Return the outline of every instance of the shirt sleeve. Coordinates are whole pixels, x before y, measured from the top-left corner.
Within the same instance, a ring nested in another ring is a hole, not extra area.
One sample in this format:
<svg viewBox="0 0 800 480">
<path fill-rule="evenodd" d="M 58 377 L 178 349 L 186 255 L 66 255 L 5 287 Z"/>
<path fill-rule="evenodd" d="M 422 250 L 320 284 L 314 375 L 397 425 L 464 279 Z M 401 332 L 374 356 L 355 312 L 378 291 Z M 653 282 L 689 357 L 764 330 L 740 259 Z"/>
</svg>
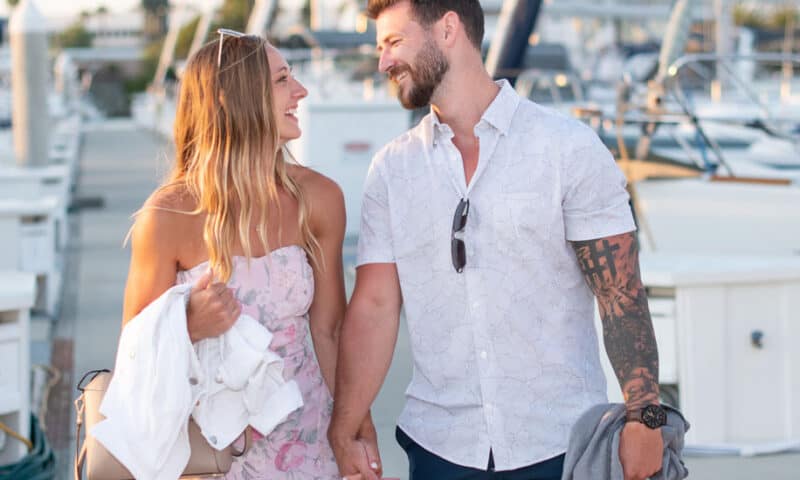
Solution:
<svg viewBox="0 0 800 480">
<path fill-rule="evenodd" d="M 360 230 L 358 241 L 357 266 L 372 263 L 394 263 L 395 259 L 391 227 L 391 218 L 388 197 L 388 187 L 382 171 L 382 159 L 379 153 L 373 160 L 366 178 L 362 202 Z"/>
<path fill-rule="evenodd" d="M 562 206 L 564 217 L 566 240 L 577 241 L 596 239 L 628 232 L 636 230 L 626 188 L 626 179 L 609 151 L 593 131 L 580 123 L 575 132 L 576 137 L 572 148 L 567 149 L 562 171 L 563 193 Z"/>
</svg>

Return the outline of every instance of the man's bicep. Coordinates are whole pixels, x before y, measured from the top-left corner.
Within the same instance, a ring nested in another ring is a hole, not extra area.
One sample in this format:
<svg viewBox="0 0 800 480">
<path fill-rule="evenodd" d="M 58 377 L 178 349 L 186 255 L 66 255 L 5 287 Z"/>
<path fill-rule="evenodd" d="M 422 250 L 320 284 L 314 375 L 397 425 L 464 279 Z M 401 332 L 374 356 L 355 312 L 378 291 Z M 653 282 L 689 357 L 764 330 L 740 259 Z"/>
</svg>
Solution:
<svg viewBox="0 0 800 480">
<path fill-rule="evenodd" d="M 350 303 L 350 308 L 375 310 L 386 315 L 399 315 L 402 302 L 402 298 L 399 280 L 395 263 L 369 263 L 357 267 L 355 288 Z"/>
<path fill-rule="evenodd" d="M 638 259 L 638 244 L 635 231 L 596 239 L 572 242 L 579 265 L 588 284 L 600 301 L 631 290 L 641 289 L 641 282 Z"/>
<path fill-rule="evenodd" d="M 394 262 L 394 239 L 391 224 L 392 214 L 389 201 L 388 187 L 381 173 L 380 166 L 373 163 L 368 173 L 362 199 L 360 225 L 357 252 L 357 265 L 376 263 Z"/>
</svg>

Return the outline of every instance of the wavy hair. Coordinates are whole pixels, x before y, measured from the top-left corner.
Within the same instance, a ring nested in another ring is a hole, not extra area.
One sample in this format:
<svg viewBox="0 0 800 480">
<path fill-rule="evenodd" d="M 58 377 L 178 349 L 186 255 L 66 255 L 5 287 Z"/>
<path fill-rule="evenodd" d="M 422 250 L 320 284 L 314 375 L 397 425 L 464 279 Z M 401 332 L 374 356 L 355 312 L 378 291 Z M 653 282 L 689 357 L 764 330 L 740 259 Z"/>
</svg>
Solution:
<svg viewBox="0 0 800 480">
<path fill-rule="evenodd" d="M 299 207 L 298 224 L 303 248 L 316 266 L 321 258 L 320 246 L 309 225 L 309 209 L 301 187 L 287 174 L 287 159 L 292 157 L 281 148 L 272 106 L 271 72 L 267 52 L 267 42 L 260 37 L 249 35 L 242 37 L 226 36 L 205 45 L 189 60 L 182 76 L 174 130 L 176 160 L 168 178 L 157 191 L 183 186 L 193 198 L 197 208 L 188 214 L 206 214 L 203 236 L 209 257 L 209 263 L 220 281 L 227 282 L 232 274 L 232 249 L 238 239 L 246 258 L 252 258 L 251 232 L 254 227 L 265 252 L 271 251 L 267 236 L 270 204 L 278 208 L 277 222 L 281 219 L 278 189 L 282 188 L 296 200 Z M 220 66 L 217 64 L 219 41 L 223 41 Z M 283 229 L 279 223 L 279 238 Z"/>
</svg>

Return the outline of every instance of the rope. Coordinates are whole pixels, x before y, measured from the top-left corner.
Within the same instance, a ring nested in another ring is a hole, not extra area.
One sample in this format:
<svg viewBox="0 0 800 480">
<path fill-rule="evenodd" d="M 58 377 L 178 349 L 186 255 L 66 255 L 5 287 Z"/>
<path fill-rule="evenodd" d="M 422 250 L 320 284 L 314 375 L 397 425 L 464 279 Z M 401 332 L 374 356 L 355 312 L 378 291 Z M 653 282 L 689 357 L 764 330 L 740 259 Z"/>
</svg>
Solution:
<svg viewBox="0 0 800 480">
<path fill-rule="evenodd" d="M 48 411 L 49 397 L 52 388 L 56 386 L 62 380 L 62 374 L 60 370 L 50 365 L 37 364 L 32 367 L 46 371 L 50 378 L 49 380 L 43 389 L 42 393 L 41 402 L 37 416 L 40 420 L 40 426 L 43 432 L 47 432 L 46 420 Z"/>
<path fill-rule="evenodd" d="M 4 422 L 0 421 L 0 429 L 10 436 L 25 444 L 29 452 L 33 449 L 33 443 L 28 439 L 24 437 L 8 426 Z"/>
<path fill-rule="evenodd" d="M 27 454 L 16 462 L 4 465 L 0 465 L 0 480 L 53 480 L 55 477 L 56 462 L 54 453 L 47 443 L 44 433 L 41 429 L 37 418 L 34 414 L 30 416 L 31 428 L 30 436 L 33 447 Z"/>
</svg>

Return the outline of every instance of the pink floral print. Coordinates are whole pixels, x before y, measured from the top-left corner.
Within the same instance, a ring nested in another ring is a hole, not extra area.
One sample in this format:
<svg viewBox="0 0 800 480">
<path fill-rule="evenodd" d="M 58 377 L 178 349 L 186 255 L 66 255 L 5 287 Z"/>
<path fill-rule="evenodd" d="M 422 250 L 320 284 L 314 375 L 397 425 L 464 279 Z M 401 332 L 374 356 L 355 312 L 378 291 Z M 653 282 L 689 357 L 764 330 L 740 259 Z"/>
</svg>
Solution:
<svg viewBox="0 0 800 480">
<path fill-rule="evenodd" d="M 274 334 L 269 347 L 284 359 L 284 379 L 296 381 L 303 395 L 304 406 L 290 415 L 287 420 L 268 433 L 253 431 L 252 444 L 245 455 L 235 459 L 230 471 L 224 478 L 234 480 L 326 480 L 340 479 L 334 457 L 326 436 L 332 410 L 332 398 L 321 374 L 309 336 L 308 311 L 314 292 L 313 273 L 303 249 L 295 244 L 275 250 L 266 256 L 248 260 L 242 257 L 234 257 L 233 274 L 227 285 L 236 292 L 237 299 L 242 303 L 242 312 L 257 319 Z M 202 263 L 190 270 L 179 272 L 177 283 L 192 283 L 205 272 L 206 264 Z"/>
</svg>

